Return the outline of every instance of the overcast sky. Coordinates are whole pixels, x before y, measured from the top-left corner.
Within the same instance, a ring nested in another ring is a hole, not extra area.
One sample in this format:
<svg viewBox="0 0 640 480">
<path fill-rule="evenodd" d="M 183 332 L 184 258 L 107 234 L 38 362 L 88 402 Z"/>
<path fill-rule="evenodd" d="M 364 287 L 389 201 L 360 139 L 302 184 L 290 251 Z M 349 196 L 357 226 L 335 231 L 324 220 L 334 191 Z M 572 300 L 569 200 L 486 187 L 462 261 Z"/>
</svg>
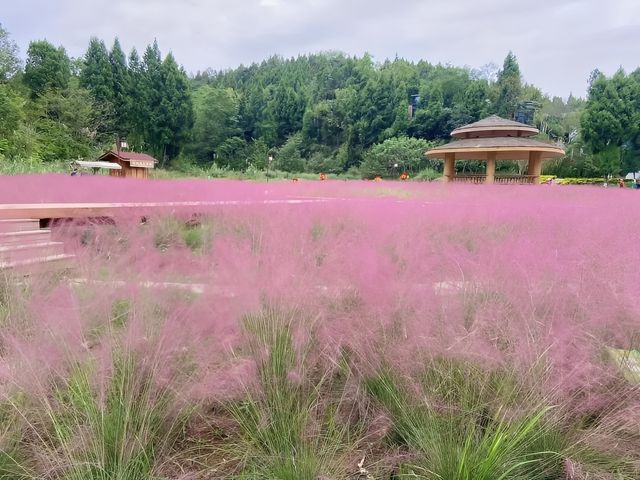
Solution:
<svg viewBox="0 0 640 480">
<path fill-rule="evenodd" d="M 596 67 L 609 75 L 622 65 L 629 72 L 640 65 L 640 0 L 181 0 L 0 0 L 0 21 L 19 45 L 23 56 L 30 40 L 45 38 L 53 43 L 63 45 L 71 56 L 82 56 L 92 35 L 104 39 L 109 47 L 117 35 L 127 53 L 134 45 L 140 51 L 156 37 L 163 54 L 171 50 L 187 71 L 228 68 L 261 60 L 273 54 L 287 56 L 327 50 L 338 50 L 358 55 L 368 52 L 378 61 L 398 56 L 413 60 L 423 59 L 460 66 L 480 67 L 491 62 L 500 65 L 510 49 L 516 54 L 525 80 L 554 95 L 585 95 L 589 73 Z"/>
</svg>

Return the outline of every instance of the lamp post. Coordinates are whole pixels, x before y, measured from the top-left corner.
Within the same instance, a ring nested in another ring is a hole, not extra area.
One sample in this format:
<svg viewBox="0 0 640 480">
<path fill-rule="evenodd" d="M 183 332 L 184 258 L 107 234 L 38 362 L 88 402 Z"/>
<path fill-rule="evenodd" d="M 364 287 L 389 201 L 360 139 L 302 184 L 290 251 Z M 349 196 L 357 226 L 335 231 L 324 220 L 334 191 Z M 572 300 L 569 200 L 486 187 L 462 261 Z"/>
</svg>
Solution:
<svg viewBox="0 0 640 480">
<path fill-rule="evenodd" d="M 269 172 L 271 165 L 271 164 L 273 160 L 273 156 L 270 154 L 268 157 L 267 174 L 267 183 L 269 180 Z"/>
</svg>

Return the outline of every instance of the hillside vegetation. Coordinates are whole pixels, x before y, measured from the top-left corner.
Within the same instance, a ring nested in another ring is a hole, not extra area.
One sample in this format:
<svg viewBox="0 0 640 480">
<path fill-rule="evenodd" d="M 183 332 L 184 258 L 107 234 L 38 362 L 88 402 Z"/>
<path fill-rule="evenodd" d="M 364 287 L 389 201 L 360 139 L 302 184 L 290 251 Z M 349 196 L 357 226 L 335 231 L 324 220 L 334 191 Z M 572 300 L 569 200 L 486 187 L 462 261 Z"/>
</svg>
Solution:
<svg viewBox="0 0 640 480">
<path fill-rule="evenodd" d="M 287 59 L 275 56 L 260 63 L 225 71 L 206 70 L 189 77 L 171 53 L 163 56 L 156 42 L 140 54 L 134 49 L 126 56 L 116 38 L 110 50 L 101 39 L 92 38 L 83 58 L 70 59 L 64 48 L 43 40 L 33 41 L 28 47 L 25 66 L 20 63 L 16 45 L 0 25 L 0 156 L 4 173 L 51 169 L 52 162 L 64 162 L 79 158 L 92 158 L 115 143 L 117 137 L 125 138 L 132 149 L 149 152 L 161 161 L 161 167 L 186 170 L 193 166 L 222 168 L 226 171 L 277 170 L 286 172 L 343 173 L 350 171 L 353 176 L 396 176 L 401 169 L 414 173 L 442 169 L 439 162 L 429 162 L 421 153 L 430 146 L 446 140 L 452 129 L 494 113 L 507 118 L 528 119 L 541 130 L 541 137 L 566 144 L 567 157 L 548 163 L 546 174 L 597 177 L 640 169 L 640 70 L 628 75 L 621 70 L 609 79 L 595 70 L 590 78 L 589 99 L 550 97 L 523 80 L 516 57 L 510 52 L 500 69 L 491 65 L 478 70 L 398 58 L 375 63 L 370 56 L 352 57 L 337 52 L 319 53 Z M 460 162 L 459 168 L 473 172 L 483 167 L 477 162 Z M 518 168 L 506 163 L 498 169 Z"/>
</svg>

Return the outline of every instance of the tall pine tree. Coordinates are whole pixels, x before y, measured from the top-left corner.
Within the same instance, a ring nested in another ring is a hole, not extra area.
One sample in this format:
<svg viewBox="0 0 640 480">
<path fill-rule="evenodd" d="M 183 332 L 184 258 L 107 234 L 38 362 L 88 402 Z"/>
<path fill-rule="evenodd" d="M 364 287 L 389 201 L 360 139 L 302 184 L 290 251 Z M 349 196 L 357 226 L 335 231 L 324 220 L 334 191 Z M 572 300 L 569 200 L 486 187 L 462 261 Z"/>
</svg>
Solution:
<svg viewBox="0 0 640 480">
<path fill-rule="evenodd" d="M 97 134 L 100 141 L 112 141 L 115 130 L 116 120 L 114 117 L 114 107 L 113 76 L 107 49 L 103 41 L 93 37 L 90 40 L 88 49 L 85 55 L 83 66 L 80 75 L 80 84 L 90 92 L 94 100 L 95 110 L 95 114 L 102 119 L 97 126 Z"/>
<path fill-rule="evenodd" d="M 179 152 L 193 123 L 193 109 L 190 95 L 187 75 L 177 64 L 170 53 L 162 62 L 161 54 L 157 42 L 152 45 L 148 46 L 144 54 L 140 77 L 137 88 L 137 92 L 140 99 L 140 107 L 138 113 L 138 118 L 144 136 L 145 142 L 156 157 L 165 161 L 176 156 Z"/>
<path fill-rule="evenodd" d="M 103 41 L 93 37 L 90 41 L 88 49 L 85 55 L 84 64 L 80 76 L 80 82 L 82 86 L 90 91 L 97 102 L 105 105 L 111 107 L 113 102 L 114 95 L 113 90 L 113 75 L 108 51 Z"/>
<path fill-rule="evenodd" d="M 129 134 L 130 124 L 129 107 L 131 103 L 129 99 L 129 73 L 127 68 L 126 57 L 120 45 L 118 38 L 116 38 L 109 56 L 109 61 L 111 66 L 112 78 L 112 86 L 115 127 L 116 133 L 121 136 Z"/>
<path fill-rule="evenodd" d="M 162 121 L 160 117 L 160 104 L 163 93 L 162 65 L 161 56 L 157 41 L 154 41 L 153 45 L 149 45 L 144 52 L 141 73 L 141 78 L 138 86 L 138 90 L 140 98 L 139 120 L 146 143 L 156 158 L 164 158 Z"/>
<path fill-rule="evenodd" d="M 516 110 L 519 99 L 522 92 L 522 81 L 519 66 L 515 55 L 510 51 L 504 61 L 502 70 L 499 72 L 496 84 L 498 91 L 498 96 L 495 109 L 498 115 L 504 118 L 512 119 Z"/>
<path fill-rule="evenodd" d="M 128 61 L 128 71 L 126 87 L 126 105 L 129 131 L 127 139 L 130 145 L 135 148 L 142 149 L 144 145 L 145 123 L 145 114 L 146 110 L 145 103 L 145 98 L 142 90 L 144 81 L 143 71 L 143 67 L 136 49 L 134 47 L 130 53 Z"/>
<path fill-rule="evenodd" d="M 193 107 L 189 89 L 187 74 L 179 66 L 170 52 L 165 58 L 161 66 L 163 89 L 158 118 L 161 123 L 161 135 L 164 158 L 174 158 L 179 152 L 193 124 Z"/>
</svg>

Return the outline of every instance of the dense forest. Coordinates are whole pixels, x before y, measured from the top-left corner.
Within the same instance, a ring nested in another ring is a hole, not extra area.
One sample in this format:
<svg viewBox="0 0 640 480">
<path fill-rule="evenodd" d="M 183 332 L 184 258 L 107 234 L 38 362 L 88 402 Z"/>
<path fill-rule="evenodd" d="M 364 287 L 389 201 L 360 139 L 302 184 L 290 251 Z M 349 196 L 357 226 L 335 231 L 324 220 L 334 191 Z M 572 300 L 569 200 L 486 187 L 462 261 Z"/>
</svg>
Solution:
<svg viewBox="0 0 640 480">
<path fill-rule="evenodd" d="M 640 68 L 629 75 L 621 70 L 609 78 L 596 70 L 591 74 L 587 99 L 550 97 L 531 84 L 524 84 L 515 54 L 509 53 L 500 69 L 491 66 L 478 70 L 397 58 L 376 64 L 370 56 L 354 57 L 333 51 L 287 59 L 275 56 L 260 63 L 225 71 L 208 70 L 189 76 L 170 53 L 163 56 L 156 41 L 140 55 L 135 49 L 126 56 L 117 38 L 109 49 L 101 39 L 92 38 L 83 58 L 69 58 L 64 48 L 42 40 L 30 42 L 24 64 L 9 33 L 0 26 L 0 161 L 43 163 L 94 157 L 123 137 L 132 149 L 152 153 L 166 168 L 181 168 L 187 165 L 212 166 L 238 170 L 269 168 L 292 172 L 355 172 L 361 176 L 393 175 L 396 162 L 405 170 L 435 174 L 441 165 L 422 156 L 424 149 L 446 140 L 452 129 L 494 113 L 507 118 L 525 119 L 539 128 L 542 137 L 565 145 L 567 157 L 546 164 L 546 172 L 566 176 L 598 176 L 640 170 Z M 483 167 L 473 162 L 460 162 L 459 168 L 473 170 Z"/>
</svg>

